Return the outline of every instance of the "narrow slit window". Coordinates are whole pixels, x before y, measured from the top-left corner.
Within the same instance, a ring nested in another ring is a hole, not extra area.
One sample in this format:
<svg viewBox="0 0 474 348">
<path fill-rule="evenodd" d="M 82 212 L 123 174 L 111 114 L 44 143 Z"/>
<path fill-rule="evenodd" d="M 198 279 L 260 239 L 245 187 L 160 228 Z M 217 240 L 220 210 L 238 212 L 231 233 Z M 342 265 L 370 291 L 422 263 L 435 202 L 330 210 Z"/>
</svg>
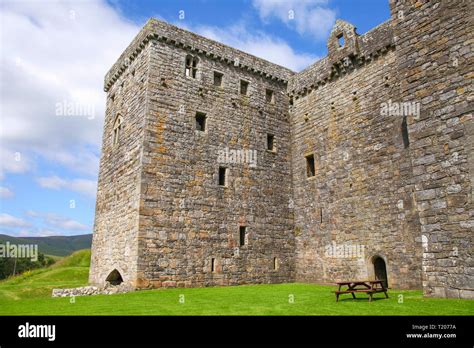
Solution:
<svg viewBox="0 0 474 348">
<path fill-rule="evenodd" d="M 279 268 L 279 261 L 277 257 L 274 257 L 273 260 L 273 268 L 274 270 L 278 270 Z"/>
<path fill-rule="evenodd" d="M 323 223 L 323 208 L 320 208 L 320 212 L 319 210 L 320 214 L 320 223 Z"/>
<path fill-rule="evenodd" d="M 239 236 L 240 246 L 244 246 L 246 243 L 246 226 L 240 226 L 239 231 Z"/>
<path fill-rule="evenodd" d="M 195 117 L 196 123 L 196 130 L 205 132 L 204 131 L 206 130 L 206 115 L 205 113 L 197 112 Z"/>
<path fill-rule="evenodd" d="M 197 67 L 198 61 L 196 57 L 193 58 L 192 69 L 192 77 L 195 78 L 196 78 L 197 72 Z"/>
<path fill-rule="evenodd" d="M 314 177 L 315 175 L 315 164 L 314 155 L 312 154 L 307 156 L 306 157 L 306 167 L 307 177 Z"/>
<path fill-rule="evenodd" d="M 408 132 L 407 121 L 406 116 L 404 116 L 402 122 L 401 126 L 402 136 L 403 140 L 404 148 L 408 148 L 409 146 L 409 136 Z"/>
<path fill-rule="evenodd" d="M 219 87 L 221 87 L 222 86 L 223 74 L 216 71 L 214 73 L 214 86 Z"/>
<path fill-rule="evenodd" d="M 123 120 L 121 116 L 120 115 L 116 117 L 113 128 L 113 145 L 114 145 L 118 144 L 121 134 L 123 125 L 122 127 Z"/>
<path fill-rule="evenodd" d="M 242 80 L 240 80 L 240 94 L 242 95 L 246 95 L 248 94 L 248 90 L 249 82 Z"/>
<path fill-rule="evenodd" d="M 275 149 L 274 142 L 274 135 L 270 134 L 267 134 L 267 150 L 272 151 L 276 150 Z"/>
<path fill-rule="evenodd" d="M 273 90 L 267 89 L 266 90 L 266 96 L 265 94 L 266 101 L 267 103 L 274 104 L 274 94 Z"/>
<path fill-rule="evenodd" d="M 219 185 L 222 186 L 226 186 L 227 182 L 227 168 L 223 167 L 219 167 Z"/>
<path fill-rule="evenodd" d="M 216 262 L 215 258 L 211 258 L 211 271 L 212 273 L 216 272 Z"/>
</svg>

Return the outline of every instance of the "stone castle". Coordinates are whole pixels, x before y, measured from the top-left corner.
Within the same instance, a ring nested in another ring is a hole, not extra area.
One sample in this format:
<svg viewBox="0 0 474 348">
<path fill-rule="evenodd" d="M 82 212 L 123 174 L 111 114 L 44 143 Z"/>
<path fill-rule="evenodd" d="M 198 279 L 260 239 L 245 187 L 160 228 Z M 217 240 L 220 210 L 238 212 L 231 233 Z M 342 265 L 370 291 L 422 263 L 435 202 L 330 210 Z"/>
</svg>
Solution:
<svg viewBox="0 0 474 348">
<path fill-rule="evenodd" d="M 90 284 L 99 285 L 124 283 L 135 288 L 212 286 L 264 283 L 299 282 L 333 283 L 338 280 L 383 279 L 392 288 L 423 288 L 425 296 L 474 298 L 474 267 L 473 251 L 474 213 L 473 30 L 469 17 L 473 12 L 473 1 L 390 0 L 391 19 L 360 36 L 353 25 L 338 19 L 327 41 L 328 55 L 299 73 L 151 18 L 105 76 L 107 103 L 99 178 L 90 277 Z"/>
</svg>

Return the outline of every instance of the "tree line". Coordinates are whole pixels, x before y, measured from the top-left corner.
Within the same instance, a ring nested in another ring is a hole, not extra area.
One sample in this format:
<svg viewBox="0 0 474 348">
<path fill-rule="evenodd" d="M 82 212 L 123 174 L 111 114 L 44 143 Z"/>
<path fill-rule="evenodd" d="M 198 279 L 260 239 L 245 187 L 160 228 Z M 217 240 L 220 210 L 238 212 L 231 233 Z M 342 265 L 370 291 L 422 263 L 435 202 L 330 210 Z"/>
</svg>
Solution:
<svg viewBox="0 0 474 348">
<path fill-rule="evenodd" d="M 3 279 L 26 272 L 31 270 L 50 266 L 55 262 L 54 259 L 39 252 L 38 257 L 36 261 L 32 261 L 31 258 L 20 258 L 4 257 L 0 257 L 0 280 Z"/>
</svg>

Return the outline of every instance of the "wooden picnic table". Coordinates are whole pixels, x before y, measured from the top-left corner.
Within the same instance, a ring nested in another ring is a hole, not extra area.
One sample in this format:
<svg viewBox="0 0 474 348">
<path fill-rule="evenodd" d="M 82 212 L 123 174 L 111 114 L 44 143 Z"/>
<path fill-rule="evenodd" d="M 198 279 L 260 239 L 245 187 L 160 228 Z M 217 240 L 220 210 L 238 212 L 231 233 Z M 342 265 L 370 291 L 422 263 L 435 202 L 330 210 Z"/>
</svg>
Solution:
<svg viewBox="0 0 474 348">
<path fill-rule="evenodd" d="M 387 299 L 388 297 L 387 290 L 384 286 L 384 282 L 381 280 L 368 280 L 364 281 L 350 281 L 336 282 L 339 290 L 335 291 L 336 297 L 336 301 L 338 303 L 339 295 L 344 294 L 351 294 L 355 300 L 355 293 L 365 293 L 369 295 L 369 302 L 373 301 L 372 300 L 372 294 L 380 292 L 384 292 Z M 342 288 L 346 286 L 346 289 Z"/>
</svg>

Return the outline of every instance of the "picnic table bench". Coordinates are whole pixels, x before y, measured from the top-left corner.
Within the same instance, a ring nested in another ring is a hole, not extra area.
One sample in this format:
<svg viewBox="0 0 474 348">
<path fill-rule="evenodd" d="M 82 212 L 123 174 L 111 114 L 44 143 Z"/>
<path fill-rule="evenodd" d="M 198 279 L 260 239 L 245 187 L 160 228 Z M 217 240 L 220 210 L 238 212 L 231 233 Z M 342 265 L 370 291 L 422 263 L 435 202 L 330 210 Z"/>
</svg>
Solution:
<svg viewBox="0 0 474 348">
<path fill-rule="evenodd" d="M 382 280 L 370 280 L 368 281 L 353 281 L 335 282 L 338 286 L 338 290 L 335 291 L 336 297 L 336 302 L 338 302 L 340 294 L 351 294 L 355 300 L 355 293 L 365 293 L 369 295 L 369 302 L 371 302 L 373 294 L 376 293 L 383 292 L 388 299 L 387 289 L 386 289 Z"/>
</svg>

